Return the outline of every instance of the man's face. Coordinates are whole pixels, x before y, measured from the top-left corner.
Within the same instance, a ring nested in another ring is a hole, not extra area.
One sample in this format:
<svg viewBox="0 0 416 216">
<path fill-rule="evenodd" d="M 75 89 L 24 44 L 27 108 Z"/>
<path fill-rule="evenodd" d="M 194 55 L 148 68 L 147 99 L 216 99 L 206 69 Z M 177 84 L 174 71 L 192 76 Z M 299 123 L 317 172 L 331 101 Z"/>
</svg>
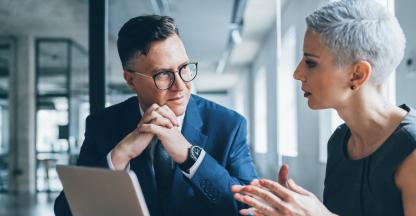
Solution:
<svg viewBox="0 0 416 216">
<path fill-rule="evenodd" d="M 161 90 L 157 88 L 152 78 L 138 75 L 125 70 L 124 73 L 124 77 L 129 86 L 136 92 L 139 98 L 140 105 L 145 112 L 151 105 L 155 103 L 161 106 L 166 105 L 178 116 L 184 114 L 190 97 L 191 86 L 191 82 L 183 82 L 178 73 L 175 73 L 175 82 L 168 90 Z M 149 52 L 146 55 L 140 54 L 136 56 L 130 61 L 132 69 L 137 72 L 151 76 L 160 72 L 168 70 L 177 72 L 180 67 L 189 61 L 185 48 L 181 40 L 177 35 L 173 35 L 162 41 L 153 42 L 150 46 Z"/>
</svg>

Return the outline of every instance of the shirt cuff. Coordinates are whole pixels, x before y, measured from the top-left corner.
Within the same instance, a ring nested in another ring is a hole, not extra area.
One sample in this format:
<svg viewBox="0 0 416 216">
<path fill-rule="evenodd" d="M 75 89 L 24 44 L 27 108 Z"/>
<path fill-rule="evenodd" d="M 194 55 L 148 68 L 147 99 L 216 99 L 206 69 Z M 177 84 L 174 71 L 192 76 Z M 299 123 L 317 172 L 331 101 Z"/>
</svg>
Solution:
<svg viewBox="0 0 416 216">
<path fill-rule="evenodd" d="M 116 169 L 113 164 L 111 159 L 111 155 L 112 151 L 110 151 L 107 155 L 107 163 L 110 169 L 112 170 L 116 170 Z M 123 169 L 128 172 L 129 170 L 130 172 L 130 162 L 128 162 L 127 166 Z"/>
<path fill-rule="evenodd" d="M 184 171 L 181 172 L 189 179 L 191 179 L 194 175 L 198 169 L 202 162 L 205 156 L 206 152 L 202 149 L 201 153 L 198 158 L 197 160 L 190 169 L 188 173 Z"/>
</svg>

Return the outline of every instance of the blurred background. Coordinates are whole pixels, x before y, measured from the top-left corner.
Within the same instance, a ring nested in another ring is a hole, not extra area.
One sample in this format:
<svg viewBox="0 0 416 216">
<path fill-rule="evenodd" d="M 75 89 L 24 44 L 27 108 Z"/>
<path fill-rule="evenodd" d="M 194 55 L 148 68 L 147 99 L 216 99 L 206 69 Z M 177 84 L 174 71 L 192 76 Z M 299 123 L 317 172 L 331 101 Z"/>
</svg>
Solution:
<svg viewBox="0 0 416 216">
<path fill-rule="evenodd" d="M 248 119 L 249 144 L 259 176 L 275 179 L 279 166 L 283 163 L 289 164 L 290 177 L 322 199 L 326 157 L 326 143 L 331 133 L 341 122 L 336 113 L 330 110 L 316 111 L 310 110 L 297 82 L 292 79 L 293 71 L 301 58 L 306 15 L 328 0 L 93 0 L 0 0 L 0 215 L 53 215 L 53 201 L 62 187 L 55 171 L 56 164 L 75 164 L 84 138 L 85 118 L 90 112 L 122 101 L 133 95 L 123 80 L 122 69 L 116 47 L 117 34 L 123 23 L 135 16 L 147 14 L 169 15 L 176 19 L 181 35 L 190 58 L 199 62 L 199 73 L 194 83 L 195 93 L 239 112 Z M 397 71 L 390 79 L 386 87 L 386 96 L 394 103 L 416 106 L 416 30 L 414 26 L 416 2 L 409 0 L 377 0 L 396 14 L 407 38 L 405 57 Z"/>
</svg>

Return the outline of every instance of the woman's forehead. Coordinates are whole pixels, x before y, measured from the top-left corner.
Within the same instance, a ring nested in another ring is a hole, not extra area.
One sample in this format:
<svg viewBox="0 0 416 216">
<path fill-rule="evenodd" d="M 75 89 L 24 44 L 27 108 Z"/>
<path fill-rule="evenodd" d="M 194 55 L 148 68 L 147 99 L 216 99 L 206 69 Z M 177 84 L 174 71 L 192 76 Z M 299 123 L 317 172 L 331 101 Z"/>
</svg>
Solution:
<svg viewBox="0 0 416 216">
<path fill-rule="evenodd" d="M 309 56 L 316 57 L 324 57 L 329 55 L 331 56 L 329 47 L 324 43 L 321 40 L 319 34 L 312 31 L 307 31 L 305 34 L 303 50 L 304 54 L 308 54 Z"/>
</svg>

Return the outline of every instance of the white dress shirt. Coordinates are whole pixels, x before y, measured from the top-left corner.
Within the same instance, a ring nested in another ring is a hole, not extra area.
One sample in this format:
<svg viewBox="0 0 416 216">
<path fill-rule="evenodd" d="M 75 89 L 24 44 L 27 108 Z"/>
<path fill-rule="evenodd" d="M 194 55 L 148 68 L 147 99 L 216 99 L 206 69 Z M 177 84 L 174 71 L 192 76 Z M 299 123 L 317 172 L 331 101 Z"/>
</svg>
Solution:
<svg viewBox="0 0 416 216">
<path fill-rule="evenodd" d="M 183 171 L 181 172 L 189 179 L 193 177 L 203 160 L 206 153 L 203 149 L 202 150 L 197 160 L 190 169 L 189 175 L 187 172 Z M 150 157 L 152 161 L 151 165 L 152 163 L 153 165 L 153 159 L 154 147 L 156 143 L 157 138 L 153 138 L 151 142 L 147 148 L 150 148 L 150 153 L 151 151 Z M 115 170 L 115 168 L 113 164 L 111 159 L 111 155 L 112 151 L 110 151 L 107 155 L 107 162 L 110 169 Z M 180 130 L 181 131 L 183 123 L 184 117 L 184 115 L 182 115 L 177 117 L 177 118 L 179 125 L 178 130 Z M 125 170 L 128 171 L 130 170 L 130 161 L 126 166 Z M 141 107 L 139 105 L 141 117 L 144 113 Z"/>
</svg>

